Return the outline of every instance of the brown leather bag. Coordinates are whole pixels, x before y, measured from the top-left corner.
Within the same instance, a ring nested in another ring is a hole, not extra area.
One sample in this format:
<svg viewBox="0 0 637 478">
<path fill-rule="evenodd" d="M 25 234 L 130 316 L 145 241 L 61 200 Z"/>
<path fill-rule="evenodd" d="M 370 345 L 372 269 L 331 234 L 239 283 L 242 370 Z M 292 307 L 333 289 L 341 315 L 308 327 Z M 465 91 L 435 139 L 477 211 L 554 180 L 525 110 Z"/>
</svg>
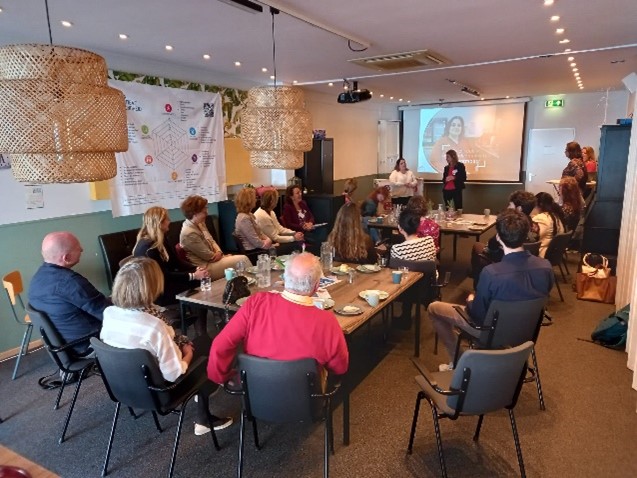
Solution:
<svg viewBox="0 0 637 478">
<path fill-rule="evenodd" d="M 587 300 L 612 304 L 615 300 L 616 284 L 616 276 L 611 276 L 604 278 L 598 278 L 592 275 L 582 273 L 578 273 L 576 279 L 577 300 Z"/>
</svg>

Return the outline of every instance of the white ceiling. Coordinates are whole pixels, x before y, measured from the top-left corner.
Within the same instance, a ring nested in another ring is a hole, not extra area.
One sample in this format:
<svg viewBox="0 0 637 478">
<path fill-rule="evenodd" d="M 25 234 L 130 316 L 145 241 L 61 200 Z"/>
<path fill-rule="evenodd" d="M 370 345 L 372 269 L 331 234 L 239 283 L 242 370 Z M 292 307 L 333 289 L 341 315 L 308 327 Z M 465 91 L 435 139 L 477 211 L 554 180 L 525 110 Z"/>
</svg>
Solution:
<svg viewBox="0 0 637 478">
<path fill-rule="evenodd" d="M 364 53 L 351 51 L 346 40 L 283 13 L 275 16 L 278 80 L 287 83 L 295 81 L 317 91 L 339 93 L 343 78 L 360 79 L 360 87 L 373 90 L 375 101 L 390 102 L 389 97 L 419 103 L 471 100 L 446 79 L 452 79 L 478 90 L 483 97 L 530 96 L 623 89 L 622 78 L 637 70 L 637 2 L 633 0 L 556 0 L 553 6 L 543 6 L 543 0 L 294 0 L 278 1 L 266 0 L 268 4 L 277 5 L 371 45 Z M 272 67 L 271 18 L 266 5 L 263 13 L 249 13 L 216 0 L 49 0 L 53 42 L 57 44 L 81 47 L 104 54 L 111 68 L 117 68 L 117 58 L 127 57 L 143 66 L 143 59 L 180 68 L 208 70 L 212 78 L 227 78 L 226 86 L 245 87 L 255 84 L 269 84 Z M 49 43 L 44 0 L 0 0 L 0 44 L 21 43 Z M 429 48 L 449 59 L 452 67 L 374 78 L 379 72 L 350 63 L 350 59 Z M 567 57 L 573 55 L 586 89 L 579 90 Z M 61 19 L 71 21 L 74 25 L 67 29 L 60 24 Z M 119 40 L 118 33 L 128 33 L 129 40 Z M 561 17 L 557 23 L 548 20 L 553 14 Z M 566 30 L 561 36 L 554 32 L 559 26 Z M 211 54 L 211 60 L 203 60 L 203 53 Z M 164 49 L 168 43 L 175 48 L 170 52 Z M 564 38 L 571 40 L 567 45 L 558 42 Z M 326 85 L 331 79 L 336 82 L 331 88 Z M 565 55 L 564 48 L 571 48 L 573 52 Z M 235 61 L 241 61 L 242 67 L 233 66 Z"/>
</svg>

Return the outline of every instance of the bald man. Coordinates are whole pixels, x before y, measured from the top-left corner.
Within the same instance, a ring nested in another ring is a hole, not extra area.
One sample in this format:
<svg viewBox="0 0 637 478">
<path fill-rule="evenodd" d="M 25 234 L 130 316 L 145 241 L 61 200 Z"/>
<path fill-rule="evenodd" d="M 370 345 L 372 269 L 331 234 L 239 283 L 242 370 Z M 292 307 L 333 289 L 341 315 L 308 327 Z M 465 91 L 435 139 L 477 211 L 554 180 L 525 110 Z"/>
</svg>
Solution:
<svg viewBox="0 0 637 478">
<path fill-rule="evenodd" d="M 304 358 L 314 358 L 322 368 L 337 375 L 343 374 L 348 370 L 349 356 L 343 332 L 336 318 L 332 312 L 316 308 L 311 297 L 317 289 L 322 272 L 318 257 L 308 253 L 291 256 L 285 267 L 285 290 L 281 294 L 262 292 L 251 295 L 222 331 L 216 337 L 211 348 L 208 365 L 208 378 L 217 383 L 223 383 L 232 377 L 234 373 L 232 367 L 237 348 L 242 342 L 245 353 L 261 357 L 282 360 L 292 360 Z"/>
<path fill-rule="evenodd" d="M 100 331 L 104 309 L 113 304 L 83 276 L 71 269 L 79 262 L 83 250 L 78 239 L 71 232 L 52 232 L 43 238 L 42 247 L 43 263 L 32 278 L 29 289 L 29 302 L 32 307 L 47 314 L 63 338 L 69 342 L 91 334 L 96 334 Z M 87 340 L 74 348 L 80 354 L 86 353 L 89 345 Z"/>
</svg>

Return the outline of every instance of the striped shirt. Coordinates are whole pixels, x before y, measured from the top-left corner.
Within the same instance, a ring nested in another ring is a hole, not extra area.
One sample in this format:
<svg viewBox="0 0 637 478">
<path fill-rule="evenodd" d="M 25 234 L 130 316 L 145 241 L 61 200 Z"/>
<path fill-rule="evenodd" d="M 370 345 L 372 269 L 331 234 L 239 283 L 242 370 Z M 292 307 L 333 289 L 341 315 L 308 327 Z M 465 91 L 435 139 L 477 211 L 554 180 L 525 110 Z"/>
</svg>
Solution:
<svg viewBox="0 0 637 478">
<path fill-rule="evenodd" d="M 143 349 L 148 351 L 157 359 L 160 370 L 165 380 L 173 382 L 186 371 L 188 364 L 182 360 L 182 353 L 173 340 L 175 335 L 174 329 L 158 318 L 143 311 L 132 309 L 125 309 L 115 306 L 110 306 L 104 312 L 104 317 L 100 337 L 103 342 L 114 347 L 129 349 Z"/>
<path fill-rule="evenodd" d="M 391 257 L 399 259 L 419 261 L 427 260 L 432 261 L 436 261 L 436 247 L 433 239 L 430 235 L 425 237 L 406 240 L 402 243 L 396 244 L 391 247 Z"/>
</svg>

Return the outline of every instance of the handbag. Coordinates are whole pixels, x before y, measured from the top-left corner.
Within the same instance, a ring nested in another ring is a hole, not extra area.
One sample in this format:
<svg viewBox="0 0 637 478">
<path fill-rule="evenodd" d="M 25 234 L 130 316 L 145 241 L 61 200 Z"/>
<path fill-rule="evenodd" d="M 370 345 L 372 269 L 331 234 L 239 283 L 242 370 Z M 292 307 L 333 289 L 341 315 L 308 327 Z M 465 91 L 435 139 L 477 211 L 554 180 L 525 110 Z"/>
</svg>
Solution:
<svg viewBox="0 0 637 478">
<path fill-rule="evenodd" d="M 581 272 L 591 277 L 599 278 L 601 279 L 610 277 L 611 273 L 610 269 L 608 266 L 608 259 L 604 256 L 600 254 L 587 253 L 583 256 L 582 261 Z"/>
<path fill-rule="evenodd" d="M 595 277 L 595 275 L 590 275 L 583 273 L 577 273 L 576 280 L 577 299 L 582 300 L 586 300 L 613 304 L 615 299 L 616 285 L 616 276 L 610 276 L 603 278 Z"/>
<path fill-rule="evenodd" d="M 228 281 L 223 294 L 222 299 L 225 306 L 225 316 L 226 322 L 229 321 L 229 304 L 235 304 L 238 299 L 250 296 L 250 291 L 248 287 L 248 281 L 246 277 L 242 276 L 237 276 Z"/>
</svg>

